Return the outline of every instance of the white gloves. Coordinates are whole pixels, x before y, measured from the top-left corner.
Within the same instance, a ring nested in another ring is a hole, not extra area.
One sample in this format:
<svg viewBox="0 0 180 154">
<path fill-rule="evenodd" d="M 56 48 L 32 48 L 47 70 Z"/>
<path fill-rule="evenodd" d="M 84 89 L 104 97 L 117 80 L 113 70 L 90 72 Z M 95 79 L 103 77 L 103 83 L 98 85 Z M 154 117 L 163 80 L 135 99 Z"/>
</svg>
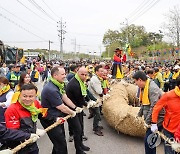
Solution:
<svg viewBox="0 0 180 154">
<path fill-rule="evenodd" d="M 109 92 L 113 90 L 112 86 L 109 90 Z"/>
<path fill-rule="evenodd" d="M 13 154 L 13 152 L 9 149 L 5 149 L 7 150 L 2 150 L 1 149 L 0 154 Z"/>
<path fill-rule="evenodd" d="M 76 112 L 74 111 L 72 111 L 71 115 L 71 119 L 72 118 L 76 116 Z"/>
<path fill-rule="evenodd" d="M 112 75 L 110 74 L 107 75 L 108 78 L 112 78 Z"/>
<path fill-rule="evenodd" d="M 60 123 L 61 124 L 65 122 L 65 119 L 62 117 L 57 117 L 56 122 L 59 121 Z"/>
<path fill-rule="evenodd" d="M 114 79 L 113 78 L 110 82 L 110 84 L 112 84 L 116 83 L 116 80 Z"/>
<path fill-rule="evenodd" d="M 95 106 L 97 103 L 96 102 L 91 100 L 91 101 L 88 102 L 87 107 L 88 108 Z"/>
<path fill-rule="evenodd" d="M 36 132 L 36 134 L 41 137 L 41 136 L 45 135 L 46 131 L 43 129 L 38 129 L 37 127 Z"/>
<path fill-rule="evenodd" d="M 96 101 L 97 104 L 101 104 L 102 103 L 102 99 L 100 98 L 99 97 Z"/>
<path fill-rule="evenodd" d="M 0 102 L 0 106 L 3 107 L 6 105 L 2 102 Z"/>
<path fill-rule="evenodd" d="M 83 110 L 83 108 L 78 107 L 77 106 L 75 110 L 77 114 L 78 113 L 81 113 Z"/>
<path fill-rule="evenodd" d="M 31 140 L 32 138 L 33 142 L 35 142 L 41 137 L 39 136 L 38 135 L 38 134 L 31 133 L 30 138 Z"/>
<path fill-rule="evenodd" d="M 104 95 L 103 96 L 103 101 L 108 100 L 106 99 L 110 98 L 110 95 L 108 94 Z"/>
<path fill-rule="evenodd" d="M 159 131 L 158 130 L 157 124 L 151 124 L 151 130 L 154 134 L 155 131 Z"/>
<path fill-rule="evenodd" d="M 165 80 L 165 83 L 168 83 L 169 81 L 169 79 Z"/>
</svg>

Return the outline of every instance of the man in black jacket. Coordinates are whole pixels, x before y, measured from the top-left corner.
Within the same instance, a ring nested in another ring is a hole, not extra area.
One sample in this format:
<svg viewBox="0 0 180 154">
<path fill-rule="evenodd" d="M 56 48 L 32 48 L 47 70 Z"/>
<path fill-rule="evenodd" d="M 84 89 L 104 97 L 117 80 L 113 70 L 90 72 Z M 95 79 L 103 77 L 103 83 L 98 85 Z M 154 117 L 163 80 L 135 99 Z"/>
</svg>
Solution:
<svg viewBox="0 0 180 154">
<path fill-rule="evenodd" d="M 71 115 L 74 130 L 76 130 L 76 134 L 80 134 L 81 130 L 81 128 L 74 122 L 77 118 L 76 113 L 78 109 L 78 108 L 67 96 L 65 91 L 64 86 L 65 85 L 64 80 L 66 76 L 64 67 L 58 66 L 57 66 L 51 69 L 51 77 L 49 81 L 44 87 L 42 91 L 41 96 L 42 99 L 41 104 L 43 107 L 48 108 L 48 112 L 46 118 L 40 120 L 41 123 L 44 128 L 46 128 L 55 122 L 59 117 L 63 117 L 65 113 Z M 52 153 L 55 154 L 67 154 L 67 146 L 65 138 L 65 133 L 64 126 L 63 124 L 56 127 L 47 133 L 49 137 L 53 144 L 53 149 Z M 75 143 L 76 154 L 84 154 L 84 151 L 81 147 L 81 142 L 77 142 L 78 140 L 78 135 L 76 135 L 76 141 L 74 137 Z M 81 110 L 80 113 L 83 109 L 79 109 Z"/>
<path fill-rule="evenodd" d="M 70 67 L 70 71 L 68 75 L 66 77 L 69 82 L 75 75 L 78 69 L 78 66 L 76 65 L 71 65 Z"/>
<path fill-rule="evenodd" d="M 87 106 L 87 104 L 85 100 L 86 97 L 87 99 L 87 88 L 84 82 L 85 82 L 87 77 L 88 73 L 87 69 L 84 67 L 80 67 L 78 71 L 74 77 L 74 78 L 71 79 L 66 88 L 66 93 L 67 95 L 76 106 L 82 108 L 83 106 Z M 84 134 L 83 116 L 83 112 L 81 112 L 77 114 L 76 118 L 68 119 L 68 122 L 71 127 L 71 124 L 73 129 L 75 127 L 72 125 L 75 125 L 81 129 L 81 133 L 79 134 L 77 134 L 76 130 L 73 130 L 74 138 L 75 141 L 76 135 L 81 138 L 79 142 L 82 142 L 82 137 Z M 90 149 L 91 148 L 84 146 L 82 143 L 82 149 L 85 151 L 89 151 Z"/>
</svg>

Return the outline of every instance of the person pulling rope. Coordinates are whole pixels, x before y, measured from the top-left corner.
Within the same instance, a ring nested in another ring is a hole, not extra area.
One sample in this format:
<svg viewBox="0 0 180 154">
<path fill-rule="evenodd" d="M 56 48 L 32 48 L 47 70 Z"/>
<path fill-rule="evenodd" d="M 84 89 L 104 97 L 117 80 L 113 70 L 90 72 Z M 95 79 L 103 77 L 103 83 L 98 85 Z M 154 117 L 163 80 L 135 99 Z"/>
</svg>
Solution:
<svg viewBox="0 0 180 154">
<path fill-rule="evenodd" d="M 70 118 L 74 116 L 72 115 L 68 115 L 64 117 L 61 117 L 57 118 L 56 122 L 45 129 L 44 128 L 44 132 L 36 133 L 40 136 L 39 138 L 35 137 L 33 137 L 27 140 L 19 145 L 12 149 L 7 149 L 0 151 L 0 154 L 14 154 L 16 153 L 23 148 L 29 144 L 36 142 L 36 141 L 46 133 L 59 125 L 62 124 Z M 98 102 L 93 101 L 93 102 L 91 101 L 87 103 L 90 104 L 86 107 L 82 107 L 84 108 L 77 107 L 75 110 L 76 113 L 80 113 L 81 112 L 86 108 L 94 107 L 100 102 L 96 101 Z"/>
</svg>

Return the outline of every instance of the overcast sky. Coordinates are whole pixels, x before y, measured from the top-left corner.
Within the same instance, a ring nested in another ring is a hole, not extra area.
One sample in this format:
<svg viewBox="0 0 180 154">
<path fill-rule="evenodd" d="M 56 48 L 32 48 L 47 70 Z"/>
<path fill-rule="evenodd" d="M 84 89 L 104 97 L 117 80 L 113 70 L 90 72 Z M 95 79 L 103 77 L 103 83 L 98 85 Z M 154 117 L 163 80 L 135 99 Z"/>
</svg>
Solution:
<svg viewBox="0 0 180 154">
<path fill-rule="evenodd" d="M 165 19 L 164 15 L 168 13 L 170 9 L 174 9 L 174 6 L 179 6 L 180 2 L 179 0 L 1 0 L 0 7 L 0 40 L 1 40 L 10 45 L 20 47 L 25 49 L 32 48 L 41 48 L 48 49 L 48 40 L 52 41 L 51 45 L 51 49 L 60 50 L 60 46 L 57 29 L 57 22 L 62 19 L 63 23 L 66 22 L 64 30 L 67 32 L 64 36 L 65 38 L 63 47 L 65 51 L 75 51 L 75 41 L 76 43 L 76 51 L 87 52 L 96 52 L 98 53 L 104 49 L 102 42 L 103 36 L 108 29 L 115 30 L 119 30 L 127 18 L 128 24 L 143 25 L 148 32 L 158 32 Z"/>
</svg>

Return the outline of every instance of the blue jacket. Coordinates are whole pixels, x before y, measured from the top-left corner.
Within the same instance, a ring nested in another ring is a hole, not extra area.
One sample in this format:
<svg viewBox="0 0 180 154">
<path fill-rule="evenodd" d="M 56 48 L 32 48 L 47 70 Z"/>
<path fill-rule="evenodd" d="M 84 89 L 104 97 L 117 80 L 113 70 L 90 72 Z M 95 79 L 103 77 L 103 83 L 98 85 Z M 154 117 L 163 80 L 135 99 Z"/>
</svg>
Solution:
<svg viewBox="0 0 180 154">
<path fill-rule="evenodd" d="M 11 129 L 7 129 L 4 125 L 0 124 L 0 142 L 5 141 L 24 141 L 25 139 L 29 139 L 30 137 L 30 133 L 26 133 L 20 130 Z"/>
</svg>

